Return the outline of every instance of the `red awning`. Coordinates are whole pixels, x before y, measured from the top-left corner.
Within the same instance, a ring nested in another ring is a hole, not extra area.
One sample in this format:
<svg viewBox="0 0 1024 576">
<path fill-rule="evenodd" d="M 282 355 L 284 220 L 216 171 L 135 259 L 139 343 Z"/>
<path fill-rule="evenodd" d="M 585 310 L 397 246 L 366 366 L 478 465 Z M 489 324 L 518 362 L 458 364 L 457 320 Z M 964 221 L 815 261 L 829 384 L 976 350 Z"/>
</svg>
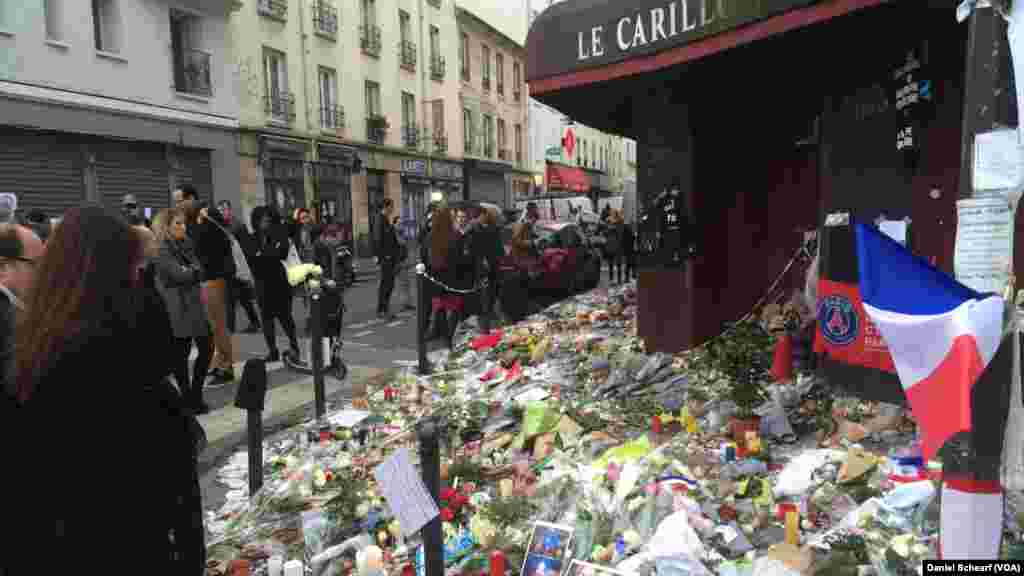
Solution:
<svg viewBox="0 0 1024 576">
<path fill-rule="evenodd" d="M 548 189 L 560 189 L 575 192 L 588 192 L 590 189 L 590 182 L 588 177 L 582 169 L 573 167 L 548 164 L 546 171 L 546 177 Z"/>
</svg>

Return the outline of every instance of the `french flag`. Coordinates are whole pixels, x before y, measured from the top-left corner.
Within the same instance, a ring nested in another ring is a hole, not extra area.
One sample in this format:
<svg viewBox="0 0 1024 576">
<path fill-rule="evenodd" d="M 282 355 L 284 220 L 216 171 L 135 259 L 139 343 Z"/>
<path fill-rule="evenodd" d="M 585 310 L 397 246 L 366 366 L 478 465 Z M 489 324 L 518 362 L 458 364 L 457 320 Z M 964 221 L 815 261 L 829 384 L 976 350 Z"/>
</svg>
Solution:
<svg viewBox="0 0 1024 576">
<path fill-rule="evenodd" d="M 974 470 L 944 470 L 941 547 L 944 559 L 997 559 L 1002 527 L 1003 501 L 999 480 L 979 481 L 988 475 L 977 469 L 980 462 L 998 465 L 1008 402 L 1003 402 L 1012 379 L 1014 337 L 1003 338 L 1004 300 L 998 296 L 978 293 L 937 269 L 873 227 L 857 222 L 855 226 L 860 290 L 864 309 L 886 342 L 911 411 L 919 427 L 924 457 L 932 460 L 946 442 L 961 433 L 968 433 L 976 454 L 970 457 Z"/>
</svg>

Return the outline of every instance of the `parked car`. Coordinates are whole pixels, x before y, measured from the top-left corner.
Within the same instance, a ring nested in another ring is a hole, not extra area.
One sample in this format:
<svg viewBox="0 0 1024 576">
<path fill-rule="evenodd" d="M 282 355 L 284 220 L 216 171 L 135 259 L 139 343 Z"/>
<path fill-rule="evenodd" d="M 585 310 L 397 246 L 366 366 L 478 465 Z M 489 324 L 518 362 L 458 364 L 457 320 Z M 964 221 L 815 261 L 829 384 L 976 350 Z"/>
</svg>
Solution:
<svg viewBox="0 0 1024 576">
<path fill-rule="evenodd" d="M 557 295 L 574 294 L 595 288 L 600 283 L 601 254 L 576 223 L 556 222 L 542 222 L 534 225 L 537 256 L 514 261 L 509 255 L 498 264 L 505 271 L 514 269 L 525 270 L 530 275 L 530 295 Z M 503 227 L 503 241 L 508 247 L 512 234 L 512 224 Z"/>
</svg>

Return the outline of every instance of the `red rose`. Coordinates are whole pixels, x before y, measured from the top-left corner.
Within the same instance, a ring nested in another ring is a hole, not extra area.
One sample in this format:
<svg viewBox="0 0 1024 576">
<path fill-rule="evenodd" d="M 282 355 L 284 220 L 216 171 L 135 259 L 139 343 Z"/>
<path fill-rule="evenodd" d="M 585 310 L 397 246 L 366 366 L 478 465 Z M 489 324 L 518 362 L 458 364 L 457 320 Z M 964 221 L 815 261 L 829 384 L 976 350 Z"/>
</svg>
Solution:
<svg viewBox="0 0 1024 576">
<path fill-rule="evenodd" d="M 443 521 L 448 522 L 452 521 L 454 517 L 453 511 L 448 508 L 445 508 L 440 511 L 440 515 Z"/>
<path fill-rule="evenodd" d="M 467 495 L 462 494 L 458 494 L 454 496 L 453 502 L 456 508 L 460 508 L 465 505 L 470 501 Z"/>
<path fill-rule="evenodd" d="M 455 489 L 449 487 L 445 489 L 441 492 L 440 498 L 443 500 L 450 500 L 454 497 L 456 493 Z"/>
</svg>

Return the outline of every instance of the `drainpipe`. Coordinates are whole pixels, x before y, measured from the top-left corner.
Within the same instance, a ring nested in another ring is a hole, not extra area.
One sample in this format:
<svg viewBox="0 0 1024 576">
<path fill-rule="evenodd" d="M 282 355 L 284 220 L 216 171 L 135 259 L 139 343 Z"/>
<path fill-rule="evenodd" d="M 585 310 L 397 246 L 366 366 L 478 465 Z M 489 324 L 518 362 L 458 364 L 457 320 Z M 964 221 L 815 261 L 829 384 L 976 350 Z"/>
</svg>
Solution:
<svg viewBox="0 0 1024 576">
<path fill-rule="evenodd" d="M 309 98 L 310 86 L 308 82 L 307 55 L 307 34 L 305 28 L 307 23 L 305 19 L 304 2 L 300 0 L 297 3 L 297 8 L 299 20 L 300 43 L 303 95 L 305 111 L 305 116 L 307 131 L 313 135 L 310 139 L 314 149 L 317 147 L 318 137 L 312 128 L 310 100 Z M 314 187 L 314 196 L 316 196 L 315 184 L 315 177 L 310 173 L 311 182 Z M 320 206 L 314 206 L 318 210 Z"/>
</svg>

